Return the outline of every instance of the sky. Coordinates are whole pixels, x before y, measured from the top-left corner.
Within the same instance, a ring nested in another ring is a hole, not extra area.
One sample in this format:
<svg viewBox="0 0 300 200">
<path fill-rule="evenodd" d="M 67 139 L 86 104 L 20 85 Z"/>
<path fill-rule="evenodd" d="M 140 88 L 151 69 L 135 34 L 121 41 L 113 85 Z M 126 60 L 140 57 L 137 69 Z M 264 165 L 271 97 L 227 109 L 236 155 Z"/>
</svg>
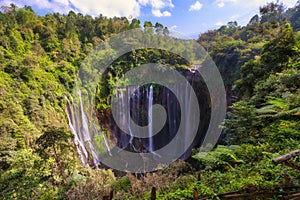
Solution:
<svg viewBox="0 0 300 200">
<path fill-rule="evenodd" d="M 58 12 L 67 14 L 71 10 L 93 16 L 98 16 L 100 13 L 108 17 L 121 16 L 127 17 L 128 19 L 137 18 L 141 21 L 142 25 L 144 21 L 151 21 L 154 25 L 157 21 L 170 29 L 170 30 L 178 32 L 191 38 L 197 38 L 199 34 L 211 29 L 215 29 L 226 24 L 230 21 L 237 21 L 239 25 L 246 25 L 252 16 L 259 13 L 259 7 L 265 5 L 273 0 L 0 0 L 0 5 L 9 5 L 13 3 L 20 7 L 27 5 L 31 6 L 34 11 L 42 15 L 49 13 Z M 297 0 L 280 0 L 287 8 L 292 7 L 296 4 Z"/>
</svg>

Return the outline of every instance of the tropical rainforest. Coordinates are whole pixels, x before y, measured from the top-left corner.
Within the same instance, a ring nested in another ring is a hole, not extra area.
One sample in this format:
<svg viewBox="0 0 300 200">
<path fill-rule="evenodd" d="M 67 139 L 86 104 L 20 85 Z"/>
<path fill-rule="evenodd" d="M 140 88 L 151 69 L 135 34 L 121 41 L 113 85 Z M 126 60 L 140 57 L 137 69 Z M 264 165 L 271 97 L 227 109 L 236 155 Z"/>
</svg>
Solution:
<svg viewBox="0 0 300 200">
<path fill-rule="evenodd" d="M 186 161 L 179 160 L 162 169 L 145 174 L 122 173 L 100 166 L 83 166 L 78 157 L 66 114 L 66 96 L 72 92 L 81 63 L 92 50 L 112 35 L 135 28 L 152 28 L 153 32 L 167 38 L 171 36 L 168 28 L 159 23 L 153 24 L 147 20 L 143 25 L 137 18 L 129 20 L 124 17 L 108 18 L 102 15 L 94 17 L 70 11 L 67 15 L 56 13 L 41 16 L 34 12 L 30 6 L 19 8 L 14 5 L 1 7 L 0 19 L 0 199 L 300 199 L 300 87 L 300 2 L 293 8 L 285 9 L 283 4 L 277 2 L 268 4 L 258 9 L 258 14 L 252 17 L 247 25 L 241 26 L 236 22 L 231 22 L 217 29 L 200 34 L 197 40 L 209 54 L 217 66 L 223 78 L 227 95 L 227 116 L 221 126 L 223 131 L 218 143 L 212 151 L 204 153 L 196 149 Z M 179 66 L 190 65 L 186 61 L 170 53 L 153 49 L 148 49 L 125 55 L 111 68 L 110 80 L 101 84 L 107 84 L 125 71 L 122 66 L 133 68 L 142 64 L 157 61 Z M 288 155 L 288 160 L 278 161 L 278 157 Z M 100 98 L 99 104 L 106 102 Z"/>
</svg>

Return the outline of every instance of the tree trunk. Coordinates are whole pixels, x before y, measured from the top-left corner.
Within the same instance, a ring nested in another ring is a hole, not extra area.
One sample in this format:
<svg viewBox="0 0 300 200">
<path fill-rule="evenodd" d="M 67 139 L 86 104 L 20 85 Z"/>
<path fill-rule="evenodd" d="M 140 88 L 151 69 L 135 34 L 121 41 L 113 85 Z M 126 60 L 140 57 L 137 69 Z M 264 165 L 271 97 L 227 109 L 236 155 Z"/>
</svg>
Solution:
<svg viewBox="0 0 300 200">
<path fill-rule="evenodd" d="M 273 159 L 273 162 L 276 164 L 284 162 L 297 155 L 298 154 L 300 154 L 300 149 L 293 151 L 279 157 Z"/>
</svg>

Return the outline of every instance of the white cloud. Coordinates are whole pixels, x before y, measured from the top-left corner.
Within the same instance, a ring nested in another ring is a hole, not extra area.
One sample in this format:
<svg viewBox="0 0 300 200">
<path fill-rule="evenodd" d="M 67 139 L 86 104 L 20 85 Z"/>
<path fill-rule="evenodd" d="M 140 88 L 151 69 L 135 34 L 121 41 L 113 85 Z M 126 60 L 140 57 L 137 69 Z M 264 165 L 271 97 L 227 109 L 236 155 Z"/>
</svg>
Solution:
<svg viewBox="0 0 300 200">
<path fill-rule="evenodd" d="M 170 17 L 171 15 L 172 14 L 168 11 L 164 11 L 163 14 L 163 16 Z"/>
<path fill-rule="evenodd" d="M 171 0 L 110 0 L 112 1 L 106 0 L 52 0 L 51 2 L 48 0 L 0 0 L 2 5 L 9 5 L 12 3 L 16 4 L 18 7 L 22 7 L 25 5 L 29 5 L 38 7 L 40 9 L 46 9 L 50 12 L 54 12 L 67 13 L 71 10 L 84 14 L 88 14 L 93 16 L 97 16 L 101 14 L 108 17 L 118 16 L 117 17 L 123 16 L 130 17 L 128 16 L 136 17 L 140 16 L 140 11 L 142 6 L 149 6 L 151 9 L 154 16 L 166 17 L 171 16 L 171 12 L 166 10 L 175 7 Z"/>
<path fill-rule="evenodd" d="M 167 11 L 162 12 L 159 10 L 152 10 L 152 14 L 156 17 L 167 17 L 171 16 L 171 13 Z"/>
<path fill-rule="evenodd" d="M 73 10 L 73 9 L 69 7 L 67 0 L 55 0 L 54 2 L 50 2 L 47 0 L 31 0 L 30 3 L 28 1 L 24 0 L 2 0 L 4 1 L 0 1 L 1 5 L 5 5 L 8 6 L 12 3 L 18 6 L 19 7 L 23 7 L 26 5 L 39 7 L 37 8 L 42 9 L 47 9 L 50 11 L 63 13 L 67 13 L 68 11 Z M 67 1 L 67 5 L 66 3 Z"/>
<path fill-rule="evenodd" d="M 224 25 L 224 23 L 220 21 L 215 23 L 216 26 L 220 26 Z"/>
<path fill-rule="evenodd" d="M 261 6 L 266 5 L 268 3 L 273 2 L 270 0 L 250 0 L 252 1 L 243 2 L 242 4 L 242 2 L 239 4 L 245 7 L 249 7 L 249 6 L 257 8 Z M 297 1 L 298 0 L 288 0 L 284 1 L 279 1 L 282 2 L 286 7 L 291 8 L 289 7 L 294 7 L 296 5 Z M 277 1 L 272 1 L 275 2 Z"/>
<path fill-rule="evenodd" d="M 196 1 L 195 4 L 190 5 L 189 11 L 196 11 L 201 10 L 203 5 L 198 1 Z"/>
<path fill-rule="evenodd" d="M 224 7 L 225 5 L 224 1 L 219 1 L 221 2 L 217 3 L 218 7 Z"/>
<path fill-rule="evenodd" d="M 53 0 L 53 1 L 64 5 L 68 5 L 69 4 L 69 0 Z"/>
<path fill-rule="evenodd" d="M 152 10 L 152 14 L 157 17 L 167 17 L 172 15 L 169 11 L 160 11 L 163 9 L 169 8 L 173 8 L 174 6 L 171 0 L 115 0 L 111 1 L 105 0 L 84 0 L 86 1 L 78 0 L 55 0 L 58 1 L 69 1 L 73 5 L 82 13 L 86 14 L 97 15 L 102 14 L 109 17 L 118 16 L 127 16 L 138 17 L 140 14 L 141 6 L 150 6 Z"/>
<path fill-rule="evenodd" d="M 161 0 L 152 0 L 151 3 L 152 7 L 155 9 L 160 9 L 164 7 L 165 7 L 165 3 Z"/>
<path fill-rule="evenodd" d="M 22 7 L 25 5 L 35 6 L 41 9 L 47 9 L 51 12 L 55 12 L 68 13 L 68 11 L 73 10 L 76 12 L 79 12 L 83 14 L 88 14 L 93 16 L 97 16 L 102 13 L 103 15 L 109 17 L 118 16 L 116 17 L 124 16 L 129 17 L 127 16 L 138 17 L 140 14 L 140 5 L 137 0 L 116 0 L 112 1 L 104 0 L 84 0 L 86 1 L 78 0 L 53 0 L 50 2 L 47 0 L 31 0 L 30 3 L 25 0 L 13 0 L 11 1 L 5 0 L 0 2 L 3 5 L 10 5 L 10 3 L 13 3 L 20 7 Z"/>
<path fill-rule="evenodd" d="M 149 2 L 149 0 L 138 0 L 138 3 L 141 5 L 146 6 Z"/>
<path fill-rule="evenodd" d="M 150 6 L 152 10 L 152 14 L 156 17 L 167 17 L 171 16 L 171 12 L 169 11 L 163 11 L 162 13 L 162 9 L 174 8 L 174 3 L 173 5 L 172 0 L 138 0 L 138 3 L 142 6 Z"/>
<path fill-rule="evenodd" d="M 172 25 L 174 26 L 171 26 L 170 30 L 173 30 L 179 27 L 176 25 Z"/>
<path fill-rule="evenodd" d="M 160 10 L 152 10 L 152 14 L 157 17 L 162 17 L 163 15 Z"/>
<path fill-rule="evenodd" d="M 159 9 L 165 8 L 167 7 L 172 8 L 174 7 L 174 3 L 173 5 L 172 0 L 151 0 L 151 3 L 153 7 Z"/>
<path fill-rule="evenodd" d="M 69 0 L 70 3 L 76 7 L 79 11 L 80 12 L 84 14 L 89 14 L 95 16 L 99 15 L 100 13 L 104 15 L 105 16 L 111 17 L 115 16 L 119 17 L 120 16 L 129 16 L 136 17 L 140 15 L 140 7 L 139 3 L 135 0 L 125 0 L 127 1 L 121 0 L 108 1 L 106 0 L 84 0 L 86 1 L 78 0 Z"/>
<path fill-rule="evenodd" d="M 218 7 L 224 7 L 226 3 L 235 3 L 239 1 L 237 0 L 216 0 L 215 3 L 216 3 Z"/>
</svg>

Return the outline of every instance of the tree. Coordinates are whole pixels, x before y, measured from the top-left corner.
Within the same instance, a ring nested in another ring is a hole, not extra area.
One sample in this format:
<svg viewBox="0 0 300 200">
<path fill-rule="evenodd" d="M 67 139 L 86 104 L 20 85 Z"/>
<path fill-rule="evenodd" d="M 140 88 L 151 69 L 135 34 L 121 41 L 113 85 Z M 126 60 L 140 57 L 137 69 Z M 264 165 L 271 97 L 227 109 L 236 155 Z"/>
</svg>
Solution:
<svg viewBox="0 0 300 200">
<path fill-rule="evenodd" d="M 145 21 L 144 23 L 144 27 L 143 25 L 144 29 L 147 29 L 147 32 L 144 33 L 149 34 L 153 34 L 154 32 L 154 28 L 153 24 L 149 21 Z"/>
<path fill-rule="evenodd" d="M 170 33 L 169 29 L 166 27 L 164 27 L 163 31 L 163 35 L 166 36 L 168 36 Z"/>
<path fill-rule="evenodd" d="M 269 21 L 277 21 L 281 23 L 284 21 L 283 15 L 282 15 L 284 10 L 284 6 L 281 2 L 280 5 L 277 1 L 277 3 L 272 2 L 262 7 L 260 7 L 260 14 L 262 15 L 261 19 L 261 23 L 263 23 Z"/>
<path fill-rule="evenodd" d="M 155 31 L 158 35 L 162 35 L 163 33 L 164 26 L 161 24 L 157 22 L 155 25 Z"/>
<path fill-rule="evenodd" d="M 47 160 L 54 158 L 54 162 L 52 165 L 52 176 L 55 176 L 57 173 L 62 179 L 62 183 L 66 183 L 67 179 L 66 181 L 67 176 L 66 175 L 65 170 L 68 165 L 68 160 L 65 160 L 71 148 L 70 143 L 70 139 L 73 137 L 63 129 L 65 128 L 63 128 L 49 127 L 36 141 L 36 143 L 38 147 L 37 151 L 41 157 Z"/>
<path fill-rule="evenodd" d="M 238 79 L 235 83 L 234 89 L 239 92 L 241 96 L 248 97 L 248 98 L 252 96 L 253 95 L 254 87 L 253 87 L 261 78 L 261 77 L 265 75 L 263 71 L 261 63 L 259 61 L 255 61 L 251 60 L 247 62 L 241 67 L 240 75 L 240 79 Z"/>
<path fill-rule="evenodd" d="M 289 61 L 299 54 L 299 51 L 297 47 L 297 42 L 295 36 L 295 35 L 291 26 L 289 23 L 287 23 L 281 34 L 275 39 L 265 45 L 262 51 L 262 61 L 267 71 L 276 72 L 278 72 L 282 70 L 287 68 Z"/>
<path fill-rule="evenodd" d="M 130 29 L 141 28 L 140 24 L 140 20 L 139 20 L 135 18 L 133 19 L 132 20 L 130 25 Z"/>
<path fill-rule="evenodd" d="M 259 16 L 257 14 L 253 16 L 250 20 L 248 24 L 248 25 L 256 23 L 260 22 L 259 21 Z"/>
<path fill-rule="evenodd" d="M 145 21 L 144 24 L 144 28 L 149 28 L 153 27 L 153 24 L 149 21 Z"/>
<path fill-rule="evenodd" d="M 66 32 L 67 33 L 65 33 L 67 37 L 69 37 L 73 34 L 77 34 L 78 32 L 78 28 L 76 26 L 76 16 L 75 12 L 71 11 L 68 14 L 66 24 L 66 29 L 65 27 Z"/>
</svg>

